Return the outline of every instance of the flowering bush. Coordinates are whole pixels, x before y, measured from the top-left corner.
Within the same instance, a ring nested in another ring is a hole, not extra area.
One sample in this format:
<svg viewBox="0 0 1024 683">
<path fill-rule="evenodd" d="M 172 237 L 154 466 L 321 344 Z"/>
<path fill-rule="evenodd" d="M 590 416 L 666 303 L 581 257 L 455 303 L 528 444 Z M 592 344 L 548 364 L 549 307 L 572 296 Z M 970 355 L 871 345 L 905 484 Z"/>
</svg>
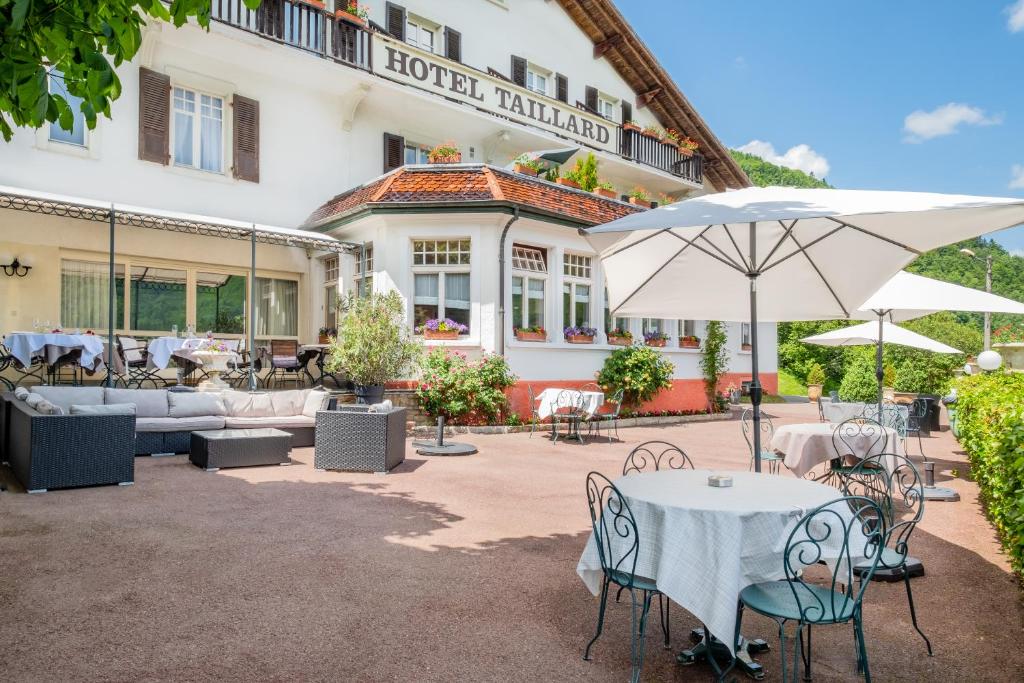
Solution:
<svg viewBox="0 0 1024 683">
<path fill-rule="evenodd" d="M 638 345 L 620 347 L 609 355 L 597 377 L 597 381 L 609 394 L 622 389 L 624 393 L 624 403 L 628 406 L 636 406 L 652 398 L 660 391 L 671 387 L 674 365 L 653 349 Z"/>
<path fill-rule="evenodd" d="M 433 349 L 426 357 L 421 365 L 422 378 L 415 394 L 423 410 L 434 417 L 443 415 L 450 424 L 492 424 L 500 420 L 508 405 L 504 391 L 515 383 L 517 378 L 510 370 L 504 357 L 497 355 L 485 355 L 480 361 L 470 362 L 464 354 L 438 347 Z"/>
<path fill-rule="evenodd" d="M 1024 342 L 1024 327 L 1018 326 L 1011 324 L 1006 324 L 994 330 L 992 334 L 993 340 L 997 343 L 1017 343 Z"/>
<path fill-rule="evenodd" d="M 565 337 L 574 336 L 585 336 L 592 337 L 596 336 L 597 332 L 596 328 L 581 326 L 578 327 L 574 326 L 570 326 L 563 329 L 563 333 Z"/>
<path fill-rule="evenodd" d="M 443 332 L 456 331 L 460 334 L 464 334 L 468 332 L 468 327 L 449 318 L 442 319 L 429 319 L 421 326 L 415 328 L 414 331 L 417 334 L 421 334 L 425 331 L 438 332 Z"/>
</svg>

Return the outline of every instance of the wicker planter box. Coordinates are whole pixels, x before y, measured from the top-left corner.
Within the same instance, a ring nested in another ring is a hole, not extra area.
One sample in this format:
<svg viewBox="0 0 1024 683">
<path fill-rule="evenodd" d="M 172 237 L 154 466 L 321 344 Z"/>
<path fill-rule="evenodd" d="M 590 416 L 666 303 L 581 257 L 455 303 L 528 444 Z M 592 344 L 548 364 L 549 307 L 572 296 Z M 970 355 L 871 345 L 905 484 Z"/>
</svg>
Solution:
<svg viewBox="0 0 1024 683">
<path fill-rule="evenodd" d="M 535 332 L 517 331 L 515 334 L 517 340 L 529 342 L 547 342 L 547 332 Z"/>
<path fill-rule="evenodd" d="M 428 340 L 456 340 L 459 336 L 459 332 L 456 330 L 447 330 L 443 331 L 439 330 L 424 330 L 424 338 Z"/>
<path fill-rule="evenodd" d="M 580 189 L 580 185 L 575 181 L 564 177 L 560 177 L 555 180 L 557 184 L 578 189 Z"/>
<path fill-rule="evenodd" d="M 666 347 L 667 340 L 663 339 L 654 339 L 650 340 L 645 340 L 645 344 L 650 347 L 661 348 Z"/>
<path fill-rule="evenodd" d="M 693 340 L 679 339 L 679 347 L 682 348 L 698 349 L 700 346 L 699 340 Z"/>
<path fill-rule="evenodd" d="M 516 163 L 513 170 L 517 173 L 533 177 L 538 177 L 538 171 L 528 166 Z"/>
<path fill-rule="evenodd" d="M 629 197 L 629 203 L 647 209 L 651 208 L 651 202 L 647 200 L 642 200 L 635 197 Z"/>
<path fill-rule="evenodd" d="M 386 473 L 404 461 L 406 440 L 406 408 L 394 408 L 388 412 L 368 413 L 368 406 L 346 405 L 336 411 L 317 411 L 314 465 L 316 469 Z"/>
<path fill-rule="evenodd" d="M 607 335 L 607 344 L 615 346 L 628 346 L 632 344 L 632 337 L 628 336 L 620 335 Z"/>
<path fill-rule="evenodd" d="M 617 193 L 612 189 L 597 187 L 592 191 L 596 194 L 603 197 L 613 199 L 617 198 Z"/>
<path fill-rule="evenodd" d="M 590 335 L 569 335 L 564 338 L 568 343 L 575 344 L 594 344 L 594 336 Z"/>
</svg>

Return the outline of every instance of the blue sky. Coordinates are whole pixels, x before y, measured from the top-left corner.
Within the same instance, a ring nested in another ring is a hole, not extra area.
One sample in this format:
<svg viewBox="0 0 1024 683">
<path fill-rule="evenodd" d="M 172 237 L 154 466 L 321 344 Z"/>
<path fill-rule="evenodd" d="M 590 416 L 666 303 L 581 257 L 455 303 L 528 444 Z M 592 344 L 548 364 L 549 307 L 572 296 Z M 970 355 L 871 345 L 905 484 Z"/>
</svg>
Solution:
<svg viewBox="0 0 1024 683">
<path fill-rule="evenodd" d="M 618 6 L 723 142 L 785 165 L 822 172 L 834 186 L 852 189 L 893 189 L 1024 197 L 1024 0 L 922 0 L 838 2 L 669 0 L 617 0 Z M 1024 226 L 992 235 L 1009 249 L 1024 252 Z"/>
</svg>

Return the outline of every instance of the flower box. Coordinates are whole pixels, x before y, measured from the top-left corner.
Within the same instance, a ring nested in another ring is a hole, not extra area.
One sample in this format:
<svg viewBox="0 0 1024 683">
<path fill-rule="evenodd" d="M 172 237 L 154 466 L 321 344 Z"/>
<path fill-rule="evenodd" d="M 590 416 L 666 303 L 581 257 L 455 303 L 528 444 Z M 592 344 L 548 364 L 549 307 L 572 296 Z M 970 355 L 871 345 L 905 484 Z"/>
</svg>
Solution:
<svg viewBox="0 0 1024 683">
<path fill-rule="evenodd" d="M 632 122 L 626 122 L 621 125 L 624 130 L 629 130 L 639 132 L 642 130 L 640 126 Z"/>
<path fill-rule="evenodd" d="M 656 130 L 647 129 L 643 129 L 641 132 L 642 135 L 658 140 L 660 140 L 662 136 L 661 132 Z"/>
<path fill-rule="evenodd" d="M 741 350 L 744 351 L 752 351 L 752 345 L 750 344 L 741 344 Z"/>
<path fill-rule="evenodd" d="M 688 158 L 694 156 L 694 150 L 683 146 L 679 146 L 678 151 L 680 155 Z"/>
<path fill-rule="evenodd" d="M 632 344 L 632 336 L 608 334 L 607 339 L 607 344 L 615 346 L 628 346 Z"/>
<path fill-rule="evenodd" d="M 629 203 L 640 207 L 650 209 L 651 207 L 651 201 L 639 199 L 635 197 L 629 197 Z"/>
<path fill-rule="evenodd" d="M 298 0 L 302 3 L 323 10 L 325 7 L 325 3 L 321 0 Z"/>
<path fill-rule="evenodd" d="M 608 198 L 613 199 L 617 198 L 617 193 L 612 189 L 597 187 L 592 191 L 597 195 Z"/>
<path fill-rule="evenodd" d="M 645 340 L 645 344 L 650 347 L 661 348 L 665 347 L 667 340 L 665 339 L 648 339 L 650 340 Z"/>
<path fill-rule="evenodd" d="M 461 163 L 462 159 L 462 154 L 460 152 L 455 154 L 443 156 L 438 156 L 432 155 L 427 158 L 430 164 L 448 164 Z"/>
<path fill-rule="evenodd" d="M 344 10 L 338 9 L 335 13 L 336 18 L 344 20 L 357 25 L 365 26 L 367 21 L 359 17 Z"/>
<path fill-rule="evenodd" d="M 515 333 L 516 339 L 520 341 L 533 342 L 547 342 L 547 332 L 533 332 L 521 330 L 517 330 Z"/>
<path fill-rule="evenodd" d="M 538 177 L 538 171 L 528 166 L 518 163 L 516 163 L 513 170 L 517 173 L 533 177 Z"/>
<path fill-rule="evenodd" d="M 568 343 L 575 344 L 594 344 L 594 335 L 581 335 L 568 335 L 564 338 Z"/>
<path fill-rule="evenodd" d="M 679 341 L 679 348 L 687 348 L 696 349 L 700 347 L 700 341 L 695 339 L 689 339 L 681 338 Z"/>
<path fill-rule="evenodd" d="M 430 340 L 456 340 L 459 336 L 459 331 L 454 329 L 450 330 L 436 330 L 424 329 L 424 338 Z"/>
<path fill-rule="evenodd" d="M 560 177 L 555 180 L 557 184 L 578 189 L 580 189 L 580 185 L 575 181 L 568 178 Z"/>
<path fill-rule="evenodd" d="M 329 335 L 325 334 L 319 334 L 318 337 L 318 344 L 329 344 L 330 342 Z"/>
</svg>

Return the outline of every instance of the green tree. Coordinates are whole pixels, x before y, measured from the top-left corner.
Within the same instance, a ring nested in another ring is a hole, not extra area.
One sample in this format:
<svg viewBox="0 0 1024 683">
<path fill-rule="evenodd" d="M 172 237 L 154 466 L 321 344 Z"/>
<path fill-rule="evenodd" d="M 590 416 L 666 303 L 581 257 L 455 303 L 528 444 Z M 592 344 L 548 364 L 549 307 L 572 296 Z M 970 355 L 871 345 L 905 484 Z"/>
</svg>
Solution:
<svg viewBox="0 0 1024 683">
<path fill-rule="evenodd" d="M 404 301 L 395 290 L 384 293 L 374 293 L 361 297 L 350 294 L 340 308 L 341 317 L 337 336 L 332 341 L 326 355 L 325 368 L 330 373 L 345 371 L 357 385 L 382 385 L 391 380 L 397 379 L 416 366 L 422 354 L 422 344 L 410 336 L 405 319 Z"/>
<path fill-rule="evenodd" d="M 842 380 L 839 390 L 839 396 L 843 401 L 856 402 L 871 402 L 877 400 L 878 386 L 875 371 L 875 365 L 872 357 L 866 354 L 859 354 L 850 365 Z"/>
<path fill-rule="evenodd" d="M 111 102 L 121 95 L 121 83 L 113 68 L 133 59 L 142 42 L 141 29 L 147 18 L 172 22 L 178 28 L 193 17 L 201 27 L 209 27 L 211 0 L 172 0 L 168 5 L 159 0 L 0 0 L 0 30 L 3 36 L 0 51 L 0 131 L 7 142 L 13 135 L 12 126 L 38 127 L 55 122 L 68 131 L 73 127 L 73 113 L 66 99 L 60 94 L 50 95 L 47 78 L 60 71 L 67 92 L 82 99 L 81 109 L 88 127 L 94 129 L 99 113 L 109 118 Z M 243 0 L 248 8 L 256 10 L 261 0 Z"/>
<path fill-rule="evenodd" d="M 771 186 L 780 186 L 804 188 L 831 188 L 828 182 L 798 170 L 785 167 L 770 163 L 755 155 L 734 150 L 730 150 L 731 155 L 748 176 L 753 184 L 760 187 Z"/>
<path fill-rule="evenodd" d="M 704 384 L 709 412 L 715 412 L 719 405 L 717 400 L 718 388 L 721 378 L 728 368 L 727 335 L 723 323 L 719 321 L 709 321 L 706 327 L 705 336 L 702 346 L 702 353 L 700 364 L 704 379 Z"/>
<path fill-rule="evenodd" d="M 585 159 L 577 159 L 572 170 L 567 175 L 568 178 L 578 183 L 582 189 L 589 192 L 593 191 L 599 182 L 598 173 L 598 163 L 593 153 L 589 153 Z"/>
</svg>

